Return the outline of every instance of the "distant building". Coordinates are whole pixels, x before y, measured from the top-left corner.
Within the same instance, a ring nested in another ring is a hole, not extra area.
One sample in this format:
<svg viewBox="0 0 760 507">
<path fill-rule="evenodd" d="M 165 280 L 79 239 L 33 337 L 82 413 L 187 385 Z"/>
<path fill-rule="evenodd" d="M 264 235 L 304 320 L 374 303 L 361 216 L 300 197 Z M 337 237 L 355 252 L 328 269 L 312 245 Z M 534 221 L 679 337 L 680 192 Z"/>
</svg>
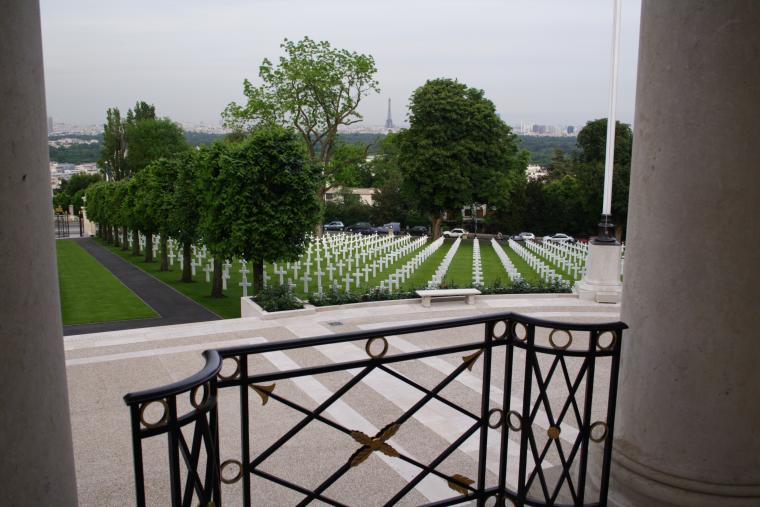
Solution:
<svg viewBox="0 0 760 507">
<path fill-rule="evenodd" d="M 575 132 L 575 127 L 573 126 L 567 126 L 566 131 L 568 135 L 573 135 Z"/>
<path fill-rule="evenodd" d="M 546 168 L 538 165 L 528 165 L 526 169 L 526 176 L 528 180 L 533 181 L 538 180 L 546 176 L 547 172 Z"/>
<path fill-rule="evenodd" d="M 374 202 L 373 196 L 377 189 L 373 188 L 346 188 L 353 194 L 359 196 L 362 203 L 371 206 Z M 341 194 L 343 190 L 343 187 L 337 186 L 332 188 L 327 192 L 325 194 L 325 202 L 336 202 L 334 203 L 342 202 Z"/>
</svg>

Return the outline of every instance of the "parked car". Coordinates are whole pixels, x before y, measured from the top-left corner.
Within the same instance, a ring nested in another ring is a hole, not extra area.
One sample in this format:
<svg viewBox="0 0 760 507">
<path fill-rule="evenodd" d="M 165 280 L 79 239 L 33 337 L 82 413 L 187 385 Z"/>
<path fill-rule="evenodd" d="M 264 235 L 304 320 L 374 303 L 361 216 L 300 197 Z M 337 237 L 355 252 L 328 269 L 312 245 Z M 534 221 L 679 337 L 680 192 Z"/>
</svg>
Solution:
<svg viewBox="0 0 760 507">
<path fill-rule="evenodd" d="M 401 230 L 399 222 L 391 222 L 378 227 L 373 227 L 371 232 L 379 234 L 388 234 L 388 231 L 392 231 L 394 235 L 395 234 L 400 234 L 400 230 Z"/>
<path fill-rule="evenodd" d="M 427 226 L 423 226 L 419 225 L 421 226 L 416 226 L 412 227 L 409 231 L 409 234 L 415 236 L 421 236 L 428 235 L 429 231 Z"/>
<path fill-rule="evenodd" d="M 443 231 L 443 236 L 446 238 L 456 238 L 467 235 L 467 233 L 464 229 L 460 228 L 456 228 L 448 231 Z"/>
<path fill-rule="evenodd" d="M 535 235 L 533 233 L 529 232 L 522 232 L 518 235 L 521 236 L 523 240 L 531 240 L 535 239 Z"/>
<path fill-rule="evenodd" d="M 343 231 L 344 227 L 344 226 L 343 222 L 339 221 L 333 221 L 324 225 L 324 230 L 327 231 Z"/>
<path fill-rule="evenodd" d="M 367 222 L 358 222 L 344 229 L 348 232 L 363 234 L 371 234 L 373 228 L 371 224 Z"/>
<path fill-rule="evenodd" d="M 553 235 L 548 235 L 543 237 L 543 241 L 546 242 L 571 243 L 576 243 L 576 240 L 572 237 L 566 234 L 562 233 L 557 233 Z"/>
</svg>

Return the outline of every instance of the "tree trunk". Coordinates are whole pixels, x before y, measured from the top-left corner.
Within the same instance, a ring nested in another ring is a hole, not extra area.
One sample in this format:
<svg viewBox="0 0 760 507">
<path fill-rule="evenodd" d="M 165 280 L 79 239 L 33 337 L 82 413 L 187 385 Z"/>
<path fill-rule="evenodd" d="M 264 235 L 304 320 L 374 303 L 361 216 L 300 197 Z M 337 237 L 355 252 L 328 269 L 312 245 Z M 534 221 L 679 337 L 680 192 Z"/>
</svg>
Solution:
<svg viewBox="0 0 760 507">
<path fill-rule="evenodd" d="M 434 240 L 438 239 L 441 235 L 441 231 L 442 219 L 440 214 L 431 216 L 431 233 Z"/>
<path fill-rule="evenodd" d="M 111 229 L 110 224 L 109 226 L 105 226 L 105 236 L 104 238 L 106 242 L 110 244 L 112 242 L 111 233 Z"/>
<path fill-rule="evenodd" d="M 160 271 L 164 272 L 169 270 L 168 247 L 168 239 L 166 234 L 162 232 L 160 242 L 161 257 L 160 262 Z"/>
<path fill-rule="evenodd" d="M 148 263 L 152 263 L 154 261 L 153 256 L 153 236 L 150 232 L 145 236 L 146 238 L 144 256 L 144 262 Z"/>
<path fill-rule="evenodd" d="M 317 196 L 320 206 L 324 206 L 325 200 L 325 195 L 328 189 L 320 186 L 317 192 Z M 323 227 L 322 220 L 319 220 L 316 224 L 314 229 L 314 233 L 315 237 L 320 238 L 323 234 Z"/>
<path fill-rule="evenodd" d="M 128 237 L 128 230 L 126 226 L 123 226 L 122 229 L 122 248 L 120 248 L 124 251 L 128 251 L 129 250 Z"/>
<path fill-rule="evenodd" d="M 118 226 L 113 226 L 113 242 L 114 246 L 118 248 L 121 246 L 119 232 Z"/>
<path fill-rule="evenodd" d="M 133 229 L 132 232 L 133 243 L 132 248 L 132 255 L 135 256 L 140 256 L 140 251 L 139 232 L 137 229 Z"/>
<path fill-rule="evenodd" d="M 263 283 L 264 283 L 263 277 L 264 271 L 264 264 L 263 260 L 253 260 L 253 291 L 254 295 L 258 294 L 262 291 L 264 287 Z"/>
<path fill-rule="evenodd" d="M 220 298 L 224 297 L 222 286 L 222 264 L 221 260 L 215 257 L 213 261 L 213 275 L 212 284 L 211 297 L 216 298 Z M 186 266 L 188 265 L 186 262 Z"/>
<path fill-rule="evenodd" d="M 193 282 L 192 275 L 192 270 L 191 265 L 192 257 L 191 242 L 184 242 L 183 245 L 183 265 L 181 281 L 187 283 Z"/>
</svg>

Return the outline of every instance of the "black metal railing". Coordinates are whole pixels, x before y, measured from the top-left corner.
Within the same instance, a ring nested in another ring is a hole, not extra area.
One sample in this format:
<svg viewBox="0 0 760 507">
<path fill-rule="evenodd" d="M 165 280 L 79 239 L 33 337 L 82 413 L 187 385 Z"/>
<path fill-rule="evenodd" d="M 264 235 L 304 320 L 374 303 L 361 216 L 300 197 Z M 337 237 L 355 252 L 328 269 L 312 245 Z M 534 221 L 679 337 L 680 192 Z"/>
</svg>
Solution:
<svg viewBox="0 0 760 507">
<path fill-rule="evenodd" d="M 618 370 L 623 323 L 581 325 L 540 320 L 509 312 L 460 319 L 204 351 L 205 367 L 190 378 L 166 387 L 125 395 L 131 414 L 137 506 L 146 505 L 147 476 L 153 492 L 168 488 L 171 505 L 222 505 L 223 494 L 241 495 L 232 503 L 247 505 L 270 503 L 252 488 L 252 478 L 269 481 L 301 495 L 293 502 L 303 506 L 315 500 L 331 505 L 365 504 L 361 484 L 356 484 L 356 497 L 336 498 L 327 490 L 374 454 L 411 465 L 418 472 L 400 487 L 370 502 L 394 505 L 426 479 L 437 478 L 441 488 L 428 505 L 445 506 L 473 500 L 476 504 L 606 506 L 615 411 Z M 372 375 L 387 375 L 419 393 L 420 398 L 389 421 L 374 435 L 368 435 L 325 413 L 352 389 Z M 292 468 L 285 476 L 265 470 L 264 463 L 277 452 L 293 453 L 293 446 L 282 449 L 312 422 L 339 432 L 341 442 L 354 444 L 336 469 L 323 472 L 317 486 L 300 483 L 296 467 L 303 464 L 301 454 L 284 457 Z M 433 400 L 471 422 L 427 463 L 396 444 L 393 436 Z M 310 362 L 327 358 L 312 348 L 359 342 L 363 347 L 362 358 L 266 372 L 252 365 L 273 352 L 311 350 Z M 257 433 L 251 424 L 253 391 L 260 399 L 259 417 L 266 417 L 267 403 L 273 401 L 303 416 L 279 437 L 252 445 Z M 293 395 L 299 388 L 286 385 L 293 380 L 351 371 L 348 380 L 312 408 Z M 224 394 L 236 418 L 239 446 L 225 456 L 220 448 L 220 400 Z M 447 335 L 447 345 L 395 352 L 394 341 L 407 334 L 412 341 L 434 331 L 458 329 L 461 340 Z M 442 466 L 469 438 L 477 438 L 477 458 L 470 477 Z M 469 379 L 470 389 L 476 372 L 480 399 L 470 408 L 446 395 L 448 386 Z M 446 366 L 442 380 L 420 368 L 423 378 L 414 379 L 405 363 L 440 358 Z M 151 446 L 152 473 L 147 474 L 144 463 L 147 441 Z M 484 326 L 483 337 L 472 341 L 473 326 Z M 155 437 L 166 437 L 165 441 L 157 451 Z M 168 452 L 168 472 L 160 464 Z"/>
</svg>

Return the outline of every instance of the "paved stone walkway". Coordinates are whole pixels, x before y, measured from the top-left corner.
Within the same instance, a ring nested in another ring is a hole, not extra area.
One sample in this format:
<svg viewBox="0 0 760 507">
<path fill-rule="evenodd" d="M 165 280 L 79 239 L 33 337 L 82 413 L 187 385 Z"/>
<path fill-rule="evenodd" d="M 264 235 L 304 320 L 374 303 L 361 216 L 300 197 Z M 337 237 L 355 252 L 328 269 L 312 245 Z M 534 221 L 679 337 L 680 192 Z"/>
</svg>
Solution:
<svg viewBox="0 0 760 507">
<path fill-rule="evenodd" d="M 73 239 L 132 291 L 159 314 L 158 318 L 127 320 L 63 326 L 64 335 L 74 335 L 88 333 L 94 333 L 207 321 L 220 319 L 219 316 L 113 253 L 92 239 L 91 238 Z"/>
<path fill-rule="evenodd" d="M 202 350 L 276 341 L 340 332 L 365 330 L 504 311 L 512 311 L 554 321 L 597 323 L 618 320 L 620 306 L 583 301 L 571 295 L 483 296 L 472 306 L 459 301 L 439 301 L 424 309 L 418 300 L 383 302 L 320 308 L 316 313 L 265 320 L 248 318 L 71 336 L 64 339 L 80 506 L 130 505 L 134 499 L 129 413 L 121 398 L 128 392 L 165 385 L 198 372 L 204 364 Z M 371 436 L 405 411 L 421 396 L 409 386 L 378 370 L 368 375 L 325 413 L 327 417 Z M 267 462 L 267 471 L 312 488 L 341 466 L 357 445 L 343 434 L 312 423 Z M 406 422 L 391 442 L 395 449 L 428 463 L 444 448 L 453 442 L 471 422 L 441 403 L 431 402 Z M 419 472 L 402 461 L 376 453 L 326 492 L 352 505 L 380 505 Z M 365 357 L 363 343 L 340 343 L 302 349 L 271 352 L 250 359 L 250 367 L 258 371 L 271 371 L 347 361 Z M 259 452 L 302 418 L 302 414 L 274 402 L 262 406 L 256 394 L 251 391 L 252 447 Z M 312 409 L 351 379 L 356 371 L 342 371 L 277 382 L 277 394 Z M 390 354 L 470 342 L 482 336 L 482 326 L 400 336 L 387 336 Z M 168 505 L 165 437 L 145 444 L 148 500 L 149 505 Z M 238 390 L 220 392 L 222 459 L 236 458 L 240 451 Z M 462 362 L 459 354 L 421 359 L 393 367 L 423 385 L 432 386 Z M 474 413 L 480 409 L 482 360 L 477 362 L 472 372 L 465 371 L 442 394 Z M 445 471 L 474 477 L 478 447 L 477 434 L 462 444 L 442 465 Z M 413 505 L 445 499 L 454 494 L 444 481 L 431 477 L 418 484 L 398 505 Z M 256 505 L 275 506 L 298 504 L 300 496 L 274 484 L 254 478 Z M 494 355 L 491 401 L 497 407 L 503 400 L 503 353 Z M 499 434 L 489 430 L 488 481 L 493 481 L 497 473 Z M 223 486 L 224 505 L 240 505 L 240 483 Z M 570 445 L 578 431 L 569 417 L 559 437 L 565 447 Z M 553 403 L 559 403 L 567 395 L 560 375 L 555 378 L 560 383 L 548 390 Z M 557 475 L 559 457 L 548 455 L 543 467 L 547 476 Z M 514 484 L 517 441 L 510 448 L 508 484 Z M 602 395 L 592 408 L 595 418 L 606 409 L 606 400 Z M 540 413 L 534 422 L 541 428 L 549 427 Z M 608 374 L 600 363 L 596 370 L 601 379 Z M 516 407 L 520 385 L 512 393 Z"/>
</svg>

